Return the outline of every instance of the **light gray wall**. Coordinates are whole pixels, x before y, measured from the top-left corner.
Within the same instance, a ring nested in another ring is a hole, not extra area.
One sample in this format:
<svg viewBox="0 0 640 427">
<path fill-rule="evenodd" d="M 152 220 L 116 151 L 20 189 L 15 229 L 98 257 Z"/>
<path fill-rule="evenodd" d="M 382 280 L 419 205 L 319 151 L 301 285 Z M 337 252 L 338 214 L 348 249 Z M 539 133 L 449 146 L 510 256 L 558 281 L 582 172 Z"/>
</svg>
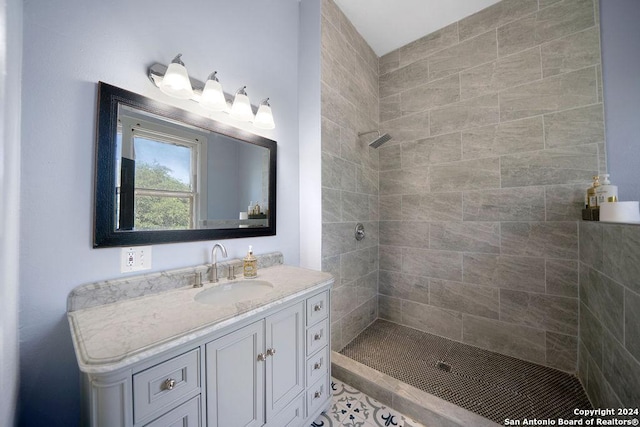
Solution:
<svg viewBox="0 0 640 427">
<path fill-rule="evenodd" d="M 394 139 L 380 148 L 380 317 L 445 337 L 568 371 L 576 370 L 578 334 L 578 221 L 591 176 L 605 169 L 603 111 L 600 89 L 600 54 L 597 10 L 593 0 L 540 1 L 534 0 L 504 0 L 380 58 L 380 121 Z"/>
<path fill-rule="evenodd" d="M 332 295 L 332 349 L 339 349 L 351 340 L 377 317 L 378 255 L 378 152 L 368 146 L 372 134 L 359 139 L 357 133 L 375 129 L 378 125 L 378 58 L 332 0 L 324 0 L 322 4 L 322 65 L 321 69 L 322 159 L 322 269 L 334 274 L 336 281 Z M 355 239 L 354 230 L 357 222 L 362 222 L 366 229 L 366 238 L 358 243 Z"/>
<path fill-rule="evenodd" d="M 25 425 L 76 426 L 79 418 L 79 376 L 65 312 L 67 293 L 77 285 L 121 276 L 119 272 L 120 249 L 92 249 L 92 214 L 97 80 L 103 81 L 152 98 L 201 113 L 197 104 L 165 97 L 146 77 L 147 67 L 155 62 L 167 63 L 180 51 L 191 75 L 202 80 L 215 69 L 226 91 L 232 92 L 244 84 L 253 102 L 270 96 L 277 129 L 258 133 L 278 142 L 278 236 L 224 241 L 232 258 L 245 256 L 247 244 L 252 244 L 256 253 L 282 251 L 287 264 L 297 265 L 299 248 L 298 183 L 299 170 L 297 101 L 298 31 L 298 0 L 215 2 L 196 0 L 183 5 L 185 18 L 176 16 L 176 2 L 161 0 L 150 4 L 146 2 L 65 0 L 52 2 L 24 2 L 23 114 L 20 258 L 21 291 L 21 423 Z M 208 262 L 212 241 L 153 246 L 153 272 Z M 233 123 L 227 116 L 217 114 L 219 120 Z"/>
<path fill-rule="evenodd" d="M 640 79 L 638 71 L 640 67 L 640 3 L 636 0 L 601 1 L 601 33 L 607 148 L 607 157 L 612 183 L 618 185 L 620 200 L 640 200 L 640 123 L 638 111 L 640 111 Z"/>
<path fill-rule="evenodd" d="M 22 63 L 22 2 L 18 0 L 0 0 L 0 391 L 0 427 L 9 427 L 14 425 L 18 395 L 19 378 L 18 369 L 18 312 L 19 272 L 18 267 L 19 237 L 20 153 L 20 121 L 21 87 L 20 82 Z"/>
<path fill-rule="evenodd" d="M 579 235 L 580 245 L 580 338 L 578 375 L 593 405 L 598 408 L 619 408 L 636 407 L 640 399 L 640 286 L 640 226 L 581 222 Z"/>
</svg>

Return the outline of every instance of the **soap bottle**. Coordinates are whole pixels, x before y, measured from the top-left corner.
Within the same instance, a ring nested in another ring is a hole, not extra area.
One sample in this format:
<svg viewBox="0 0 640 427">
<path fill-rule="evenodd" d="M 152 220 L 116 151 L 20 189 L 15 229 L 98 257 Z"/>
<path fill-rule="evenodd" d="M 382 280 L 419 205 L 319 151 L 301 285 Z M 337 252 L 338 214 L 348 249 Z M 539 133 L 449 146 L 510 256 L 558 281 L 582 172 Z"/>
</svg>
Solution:
<svg viewBox="0 0 640 427">
<path fill-rule="evenodd" d="M 616 202 L 618 198 L 618 190 L 617 186 L 611 184 L 609 180 L 609 174 L 604 174 L 600 176 L 601 180 L 600 186 L 596 188 L 597 201 L 599 207 L 602 203 L 609 202 Z"/>
<path fill-rule="evenodd" d="M 257 272 L 258 268 L 257 263 L 257 258 L 253 254 L 252 246 L 250 246 L 247 254 L 243 260 L 243 270 L 244 278 L 251 279 L 257 277 Z"/>
<path fill-rule="evenodd" d="M 587 190 L 588 208 L 592 209 L 597 208 L 598 204 L 596 189 L 600 186 L 599 177 L 600 176 L 594 176 L 593 179 L 593 185 Z"/>
</svg>

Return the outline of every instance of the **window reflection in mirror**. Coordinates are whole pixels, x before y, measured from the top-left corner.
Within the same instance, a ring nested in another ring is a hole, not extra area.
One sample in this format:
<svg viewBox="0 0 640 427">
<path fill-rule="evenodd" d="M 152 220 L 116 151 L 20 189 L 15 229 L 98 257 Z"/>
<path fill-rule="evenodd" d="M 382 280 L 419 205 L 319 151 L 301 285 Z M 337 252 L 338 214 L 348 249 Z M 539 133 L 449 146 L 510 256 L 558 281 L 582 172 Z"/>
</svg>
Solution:
<svg viewBox="0 0 640 427">
<path fill-rule="evenodd" d="M 116 157 L 115 222 L 117 231 L 128 231 L 243 228 L 252 227 L 266 227 L 268 223 L 269 149 L 167 119 L 124 105 L 118 105 L 118 127 L 116 141 Z"/>
</svg>

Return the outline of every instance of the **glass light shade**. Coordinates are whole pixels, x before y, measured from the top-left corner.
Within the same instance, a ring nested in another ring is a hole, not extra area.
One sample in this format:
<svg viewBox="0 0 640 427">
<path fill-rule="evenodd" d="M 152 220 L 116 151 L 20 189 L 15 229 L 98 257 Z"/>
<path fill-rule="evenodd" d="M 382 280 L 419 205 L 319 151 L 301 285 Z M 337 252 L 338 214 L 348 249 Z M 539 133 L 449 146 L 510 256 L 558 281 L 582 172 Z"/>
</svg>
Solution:
<svg viewBox="0 0 640 427">
<path fill-rule="evenodd" d="M 256 127 L 264 129 L 274 129 L 275 125 L 273 117 L 271 108 L 267 101 L 260 104 L 253 123 Z"/>
<path fill-rule="evenodd" d="M 242 87 L 236 94 L 231 108 L 230 115 L 233 118 L 240 121 L 252 121 L 254 117 L 249 98 Z"/>
<path fill-rule="evenodd" d="M 217 80 L 209 79 L 206 83 L 203 90 L 200 101 L 201 106 L 207 110 L 216 111 L 224 111 L 228 108 L 221 84 Z"/>
<path fill-rule="evenodd" d="M 173 97 L 183 99 L 189 99 L 194 95 L 186 68 L 181 63 L 172 62 L 168 67 L 160 86 L 161 91 L 166 94 Z"/>
</svg>

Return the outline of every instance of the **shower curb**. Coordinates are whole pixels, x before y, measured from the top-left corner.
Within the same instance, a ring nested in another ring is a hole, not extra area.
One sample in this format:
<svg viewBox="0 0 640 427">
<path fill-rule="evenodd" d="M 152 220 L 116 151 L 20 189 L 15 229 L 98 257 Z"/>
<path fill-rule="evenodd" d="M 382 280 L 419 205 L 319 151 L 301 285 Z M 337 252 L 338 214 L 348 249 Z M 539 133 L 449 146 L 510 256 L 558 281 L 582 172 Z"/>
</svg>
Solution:
<svg viewBox="0 0 640 427">
<path fill-rule="evenodd" d="M 423 391 L 367 366 L 332 350 L 331 358 L 332 366 L 331 375 L 341 381 L 356 388 L 371 397 L 429 427 L 496 427 L 502 425 Z"/>
</svg>

